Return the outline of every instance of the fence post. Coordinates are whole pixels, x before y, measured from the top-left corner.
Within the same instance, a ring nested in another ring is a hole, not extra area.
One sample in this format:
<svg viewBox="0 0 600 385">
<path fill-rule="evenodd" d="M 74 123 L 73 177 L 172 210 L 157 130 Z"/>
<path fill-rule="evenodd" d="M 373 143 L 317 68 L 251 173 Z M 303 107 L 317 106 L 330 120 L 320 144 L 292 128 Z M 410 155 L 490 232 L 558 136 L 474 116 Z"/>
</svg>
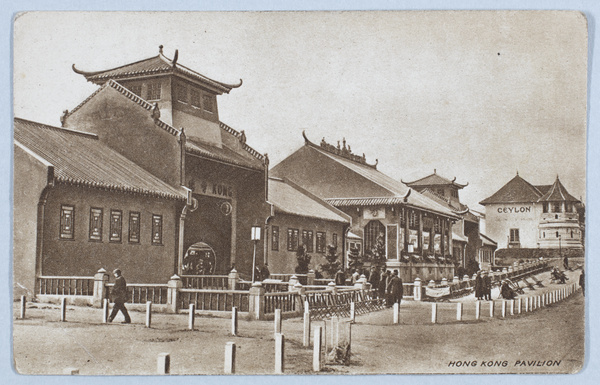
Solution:
<svg viewBox="0 0 600 385">
<path fill-rule="evenodd" d="M 305 310 L 304 314 L 303 325 L 303 346 L 307 347 L 310 346 L 310 342 L 311 326 L 310 312 Z"/>
<path fill-rule="evenodd" d="M 420 278 L 418 277 L 416 277 L 414 281 L 414 285 L 413 290 L 414 301 L 421 301 L 422 299 L 422 282 Z"/>
<path fill-rule="evenodd" d="M 304 311 L 305 313 L 310 311 L 309 302 L 310 301 L 306 300 L 304 302 Z"/>
<path fill-rule="evenodd" d="M 237 336 L 238 328 L 238 312 L 236 307 L 232 307 L 232 311 L 231 328 L 231 333 L 233 336 Z"/>
<path fill-rule="evenodd" d="M 476 301 L 475 314 L 476 321 L 477 320 L 481 319 L 480 318 L 481 305 L 481 301 Z"/>
<path fill-rule="evenodd" d="M 102 322 L 104 323 L 108 323 L 109 311 L 109 300 L 106 298 L 103 299 L 102 316 Z"/>
<path fill-rule="evenodd" d="M 504 318 L 506 317 L 506 312 L 507 308 L 506 304 L 507 302 L 506 300 L 502 300 L 501 305 L 501 317 Z"/>
<path fill-rule="evenodd" d="M 337 288 L 335 283 L 333 282 L 329 282 L 329 283 L 326 290 L 332 293 L 333 294 L 337 294 Z"/>
<path fill-rule="evenodd" d="M 284 370 L 284 350 L 285 340 L 284 335 L 280 333 L 276 333 L 275 336 L 275 374 L 283 374 Z"/>
<path fill-rule="evenodd" d="M 531 297 L 525 297 L 525 312 L 529 312 L 529 298 Z"/>
<path fill-rule="evenodd" d="M 274 333 L 277 334 L 281 334 L 282 330 L 282 320 L 281 309 L 275 309 L 274 316 Z"/>
<path fill-rule="evenodd" d="M 515 300 L 513 299 L 511 299 L 509 303 L 509 309 L 510 315 L 514 315 L 514 310 Z"/>
<path fill-rule="evenodd" d="M 264 320 L 264 300 L 265 290 L 260 282 L 254 282 L 249 291 L 249 314 L 251 319 L 260 320 Z"/>
<path fill-rule="evenodd" d="M 167 308 L 168 312 L 173 313 L 177 313 L 179 310 L 179 302 L 178 293 L 180 288 L 182 288 L 183 284 L 180 277 L 176 275 L 173 275 L 168 282 L 167 303 Z"/>
<path fill-rule="evenodd" d="M 157 374 L 162 375 L 169 374 L 170 372 L 170 354 L 168 353 L 160 353 L 158 354 L 157 363 Z"/>
<path fill-rule="evenodd" d="M 492 300 L 489 301 L 490 307 L 490 311 L 489 313 L 491 318 L 495 317 L 494 316 L 494 301 Z"/>
<path fill-rule="evenodd" d="M 109 279 L 109 275 L 105 269 L 101 268 L 94 276 L 93 304 L 94 307 L 101 307 L 103 304 L 103 299 L 108 298 L 106 284 Z"/>
<path fill-rule="evenodd" d="M 437 303 L 433 302 L 435 303 L 432 303 L 432 309 L 431 318 L 431 322 L 435 324 L 437 321 Z"/>
<path fill-rule="evenodd" d="M 463 309 L 463 304 L 462 302 L 458 302 L 456 311 L 457 311 L 456 315 L 457 321 L 462 321 Z"/>
<path fill-rule="evenodd" d="M 400 304 L 397 302 L 393 304 L 393 324 L 399 324 L 399 322 Z"/>
<path fill-rule="evenodd" d="M 322 349 L 322 330 L 323 330 L 321 326 L 317 326 L 315 329 L 313 347 L 313 371 L 318 372 L 321 370 L 322 354 L 321 355 Z"/>
<path fill-rule="evenodd" d="M 64 297 L 61 298 L 60 307 L 60 320 L 61 322 L 65 322 L 66 320 L 66 298 Z"/>
<path fill-rule="evenodd" d="M 522 313 L 522 300 L 520 296 L 517 300 L 517 313 L 520 314 Z"/>
<path fill-rule="evenodd" d="M 151 326 L 152 308 L 152 303 L 151 301 L 147 301 L 146 304 L 146 322 L 145 326 L 148 328 L 152 327 Z"/>
<path fill-rule="evenodd" d="M 21 300 L 20 317 L 21 319 L 25 319 L 26 309 L 26 296 L 22 295 L 24 296 L 21 296 Z"/>
<path fill-rule="evenodd" d="M 295 287 L 293 286 L 300 282 L 299 281 L 298 277 L 296 275 L 292 275 L 289 280 L 288 282 L 288 286 L 291 287 Z"/>
<path fill-rule="evenodd" d="M 224 374 L 234 374 L 235 372 L 236 349 L 236 345 L 235 342 L 227 342 L 225 347 Z"/>
<path fill-rule="evenodd" d="M 307 274 L 307 285 L 314 285 L 315 277 L 316 279 L 316 274 L 314 270 L 309 270 Z"/>
<path fill-rule="evenodd" d="M 232 269 L 230 273 L 228 275 L 228 290 L 236 290 L 237 286 L 237 282 L 239 281 L 239 273 L 234 269 Z"/>
<path fill-rule="evenodd" d="M 194 330 L 195 314 L 195 304 L 191 303 L 189 306 L 189 319 L 188 326 L 189 330 Z"/>
</svg>

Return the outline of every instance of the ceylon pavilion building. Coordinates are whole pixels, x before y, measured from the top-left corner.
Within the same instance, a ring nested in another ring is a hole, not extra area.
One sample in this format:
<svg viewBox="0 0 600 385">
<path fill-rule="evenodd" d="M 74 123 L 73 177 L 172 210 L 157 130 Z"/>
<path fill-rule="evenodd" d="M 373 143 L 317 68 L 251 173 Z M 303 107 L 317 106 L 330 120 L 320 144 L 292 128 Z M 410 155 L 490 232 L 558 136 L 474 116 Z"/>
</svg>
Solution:
<svg viewBox="0 0 600 385">
<path fill-rule="evenodd" d="M 480 202 L 486 209 L 486 226 L 488 235 L 497 241 L 500 248 L 583 249 L 582 230 L 577 209 L 581 202 L 570 194 L 562 184 L 557 176 L 552 185 L 533 185 L 524 179 L 518 174 L 492 195 Z"/>
</svg>

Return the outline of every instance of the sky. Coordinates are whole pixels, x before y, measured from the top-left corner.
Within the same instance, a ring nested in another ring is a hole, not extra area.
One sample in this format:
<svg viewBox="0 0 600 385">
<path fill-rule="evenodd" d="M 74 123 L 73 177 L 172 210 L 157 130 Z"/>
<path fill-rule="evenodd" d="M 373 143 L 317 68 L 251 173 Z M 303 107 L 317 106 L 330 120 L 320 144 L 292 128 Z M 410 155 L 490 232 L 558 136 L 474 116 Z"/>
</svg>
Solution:
<svg viewBox="0 0 600 385">
<path fill-rule="evenodd" d="M 24 13 L 14 21 L 14 116 L 58 126 L 62 110 L 74 108 L 98 87 L 72 71 L 71 64 L 86 72 L 107 69 L 157 55 L 160 44 L 169 58 L 179 49 L 179 62 L 213 79 L 232 84 L 243 78 L 243 85 L 218 98 L 220 120 L 238 130 L 245 130 L 249 146 L 268 155 L 273 166 L 303 145 L 302 130 L 316 144 L 324 138 L 333 145 L 345 138 L 355 154 L 365 154 L 369 164 L 378 160 L 378 169 L 397 180 L 412 181 L 437 171 L 440 175 L 469 185 L 460 192 L 462 201 L 477 210 L 485 210 L 477 203 L 494 193 L 517 174 L 533 184 L 552 184 L 557 175 L 570 193 L 585 200 L 587 73 L 587 21 L 580 12 L 524 11 L 482 12 L 478 11 L 374 12 L 82 13 Z"/>
</svg>

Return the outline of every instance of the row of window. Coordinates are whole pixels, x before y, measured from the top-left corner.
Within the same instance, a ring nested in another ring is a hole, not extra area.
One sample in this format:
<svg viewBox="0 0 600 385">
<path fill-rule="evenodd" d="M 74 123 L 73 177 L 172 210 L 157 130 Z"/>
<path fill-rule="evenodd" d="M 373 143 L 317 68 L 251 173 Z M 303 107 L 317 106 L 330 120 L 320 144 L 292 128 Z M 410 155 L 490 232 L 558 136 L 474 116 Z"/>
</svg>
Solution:
<svg viewBox="0 0 600 385">
<path fill-rule="evenodd" d="M 543 213 L 549 213 L 551 208 L 553 213 L 558 213 L 562 212 L 562 203 L 560 202 L 555 202 L 551 204 L 546 202 L 547 203 L 543 203 Z M 573 212 L 573 208 L 574 208 L 573 204 L 568 202 L 565 202 L 565 213 L 569 213 Z"/>
<path fill-rule="evenodd" d="M 173 98 L 179 102 L 189 104 L 194 107 L 202 109 L 207 112 L 213 113 L 214 111 L 213 97 L 210 95 L 204 94 L 200 91 L 192 86 L 188 86 L 187 84 L 180 82 L 176 82 L 174 88 L 175 98 Z"/>
<path fill-rule="evenodd" d="M 302 230 L 301 234 L 299 229 L 288 228 L 287 233 L 287 251 L 297 251 L 299 245 L 305 245 L 307 253 L 317 252 L 318 253 L 326 253 L 326 232 L 307 230 Z M 280 234 L 278 226 L 272 226 L 271 234 L 272 232 L 271 247 L 273 251 L 279 251 L 279 240 Z M 332 233 L 332 244 L 337 247 L 337 233 Z"/>
<path fill-rule="evenodd" d="M 60 239 L 71 240 L 75 239 L 75 208 L 71 205 L 61 205 L 60 220 L 60 228 L 59 235 Z M 91 207 L 89 218 L 89 241 L 98 242 L 103 242 L 103 218 L 104 210 L 100 208 Z M 122 242 L 123 232 L 123 211 L 116 209 L 111 209 L 110 213 L 109 236 L 108 235 L 109 242 L 118 243 Z M 141 216 L 140 212 L 130 211 L 128 221 L 128 231 L 127 238 L 129 243 L 139 244 L 141 240 L 140 231 Z M 151 245 L 162 245 L 162 215 L 152 214 L 152 224 Z"/>
<path fill-rule="evenodd" d="M 153 101 L 161 99 L 161 83 L 157 81 L 152 82 L 144 83 L 146 86 L 146 92 L 145 99 L 149 101 Z M 128 88 L 135 94 L 140 97 L 142 97 L 142 84 L 137 84 L 135 85 L 128 85 Z"/>
</svg>

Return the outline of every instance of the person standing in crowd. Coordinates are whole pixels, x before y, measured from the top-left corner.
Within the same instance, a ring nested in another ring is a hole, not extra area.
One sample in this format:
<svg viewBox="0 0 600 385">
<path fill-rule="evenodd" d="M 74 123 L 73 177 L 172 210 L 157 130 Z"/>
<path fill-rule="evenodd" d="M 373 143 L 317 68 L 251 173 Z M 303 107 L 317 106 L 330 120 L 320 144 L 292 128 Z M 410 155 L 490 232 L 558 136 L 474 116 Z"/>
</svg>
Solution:
<svg viewBox="0 0 600 385">
<path fill-rule="evenodd" d="M 585 273 L 583 268 L 579 278 L 579 284 L 582 289 L 582 295 L 586 296 L 585 295 L 585 289 L 584 291 L 585 285 Z"/>
<path fill-rule="evenodd" d="M 568 256 L 565 256 L 563 260 L 563 263 L 565 270 L 569 270 L 569 265 Z"/>
<path fill-rule="evenodd" d="M 337 273 L 335 275 L 334 279 L 336 286 L 345 286 L 345 275 L 342 269 L 339 269 Z"/>
<path fill-rule="evenodd" d="M 491 277 L 489 273 L 484 271 L 485 276 L 483 278 L 483 284 L 484 290 L 483 295 L 484 293 L 484 299 L 490 301 L 491 299 L 491 294 L 492 282 Z"/>
<path fill-rule="evenodd" d="M 484 280 L 482 276 L 481 271 L 478 271 L 476 276 L 475 283 L 475 295 L 478 301 L 479 300 L 483 300 L 484 294 Z"/>
<path fill-rule="evenodd" d="M 357 270 L 354 269 L 351 278 L 351 284 L 353 285 L 357 282 L 360 277 L 360 275 Z"/>
<path fill-rule="evenodd" d="M 394 271 L 388 283 L 388 292 L 391 294 L 390 299 L 390 306 L 396 303 L 400 304 L 403 296 L 403 283 L 399 275 L 398 270 L 394 270 Z"/>
<path fill-rule="evenodd" d="M 260 271 L 260 273 L 261 281 L 267 279 L 269 279 L 270 275 L 270 272 L 268 268 L 268 264 L 266 262 L 262 267 Z"/>
<path fill-rule="evenodd" d="M 127 288 L 126 281 L 122 275 L 120 269 L 115 269 L 113 273 L 115 277 L 115 283 L 113 287 L 112 294 L 112 298 L 114 305 L 111 313 L 107 321 L 111 323 L 118 313 L 118 311 L 121 311 L 125 319 L 122 323 L 128 324 L 132 322 L 125 306 L 125 303 L 127 299 Z"/>
<path fill-rule="evenodd" d="M 384 269 L 383 268 L 382 273 L 380 279 L 378 290 L 379 298 L 382 299 L 386 299 L 387 280 L 389 276 L 389 272 Z"/>
<path fill-rule="evenodd" d="M 376 297 L 377 297 L 379 285 L 380 278 L 380 274 L 375 266 L 372 266 L 370 270 L 368 283 L 369 282 L 371 284 L 371 288 L 375 291 L 373 292 L 376 293 Z"/>
</svg>

